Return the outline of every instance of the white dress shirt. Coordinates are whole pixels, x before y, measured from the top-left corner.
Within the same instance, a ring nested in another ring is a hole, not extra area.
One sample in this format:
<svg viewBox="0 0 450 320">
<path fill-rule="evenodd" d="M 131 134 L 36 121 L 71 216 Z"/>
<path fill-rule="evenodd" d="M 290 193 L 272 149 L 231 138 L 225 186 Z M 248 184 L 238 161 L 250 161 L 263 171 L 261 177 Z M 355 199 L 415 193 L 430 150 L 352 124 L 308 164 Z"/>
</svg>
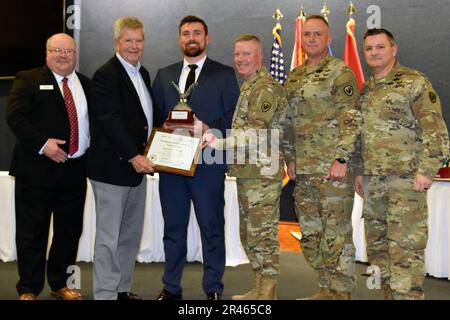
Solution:
<svg viewBox="0 0 450 320">
<path fill-rule="evenodd" d="M 88 113 L 88 109 L 87 100 L 83 88 L 79 79 L 74 70 L 70 75 L 67 76 L 68 80 L 67 82 L 72 94 L 74 101 L 77 113 L 78 127 L 78 151 L 72 155 L 68 155 L 69 159 L 77 158 L 83 155 L 89 147 L 90 143 L 89 118 Z M 54 76 L 59 87 L 61 93 L 64 98 L 63 89 L 63 81 L 64 77 L 53 72 L 52 72 Z M 48 141 L 47 141 L 38 153 L 43 154 L 43 148 L 47 145 Z M 69 144 L 69 141 L 66 141 L 66 144 Z"/>
<path fill-rule="evenodd" d="M 134 86 L 137 92 L 145 115 L 147 120 L 148 126 L 148 130 L 147 139 L 149 138 L 153 127 L 153 104 L 151 96 L 139 71 L 141 67 L 140 61 L 136 66 L 134 66 L 121 57 L 119 53 L 116 52 L 116 56 L 124 67 Z"/>
<path fill-rule="evenodd" d="M 180 89 L 180 91 L 184 93 L 186 89 L 185 86 L 188 75 L 190 71 L 189 65 L 193 63 L 187 63 L 186 59 L 184 59 L 183 64 L 182 72 L 181 72 L 178 85 Z M 197 80 L 200 74 L 206 59 L 206 55 L 205 57 L 196 63 L 194 63 L 198 66 L 195 72 L 195 82 L 197 82 Z"/>
</svg>

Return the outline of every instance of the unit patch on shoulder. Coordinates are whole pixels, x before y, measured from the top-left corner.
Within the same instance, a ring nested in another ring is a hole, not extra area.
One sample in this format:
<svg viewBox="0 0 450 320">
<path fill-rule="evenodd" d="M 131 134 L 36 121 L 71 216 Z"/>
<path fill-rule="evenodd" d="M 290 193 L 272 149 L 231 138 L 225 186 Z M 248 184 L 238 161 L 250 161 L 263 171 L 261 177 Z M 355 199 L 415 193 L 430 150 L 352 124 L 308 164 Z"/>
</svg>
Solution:
<svg viewBox="0 0 450 320">
<path fill-rule="evenodd" d="M 272 107 L 272 104 L 270 102 L 264 101 L 261 106 L 261 110 L 264 112 L 265 112 L 269 111 Z"/>
<path fill-rule="evenodd" d="M 433 104 L 436 103 L 437 99 L 437 97 L 435 93 L 431 91 L 430 90 L 429 95 L 430 100 Z"/>
<path fill-rule="evenodd" d="M 344 87 L 344 91 L 346 95 L 351 96 L 353 95 L 353 86 L 349 85 L 348 85 Z"/>
</svg>

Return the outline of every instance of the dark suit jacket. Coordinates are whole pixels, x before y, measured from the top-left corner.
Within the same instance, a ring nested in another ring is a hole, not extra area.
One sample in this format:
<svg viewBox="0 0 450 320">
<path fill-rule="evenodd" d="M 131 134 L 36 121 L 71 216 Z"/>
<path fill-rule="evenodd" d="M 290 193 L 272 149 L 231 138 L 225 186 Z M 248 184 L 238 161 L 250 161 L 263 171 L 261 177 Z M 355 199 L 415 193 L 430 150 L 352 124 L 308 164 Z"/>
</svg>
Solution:
<svg viewBox="0 0 450 320">
<path fill-rule="evenodd" d="M 17 177 L 43 181 L 56 181 L 62 174 L 66 165 L 62 163 L 58 164 L 39 152 L 49 138 L 63 139 L 67 143 L 59 147 L 68 153 L 70 137 L 70 124 L 63 97 L 53 74 L 48 67 L 44 66 L 33 70 L 18 72 L 7 100 L 7 121 L 11 129 L 15 133 L 17 140 L 14 149 L 10 174 Z M 81 74 L 77 73 L 89 105 L 90 98 L 90 80 Z M 41 85 L 53 85 L 53 90 L 42 90 Z"/>
<path fill-rule="evenodd" d="M 129 160 L 135 156 L 143 153 L 147 142 L 148 123 L 135 88 L 125 69 L 117 57 L 113 57 L 95 72 L 92 82 L 92 89 L 93 101 L 92 105 L 93 117 L 91 144 L 88 161 L 88 177 L 98 181 L 121 186 L 136 186 L 141 183 L 143 175 L 136 173 Z M 141 66 L 140 73 L 153 99 L 149 73 Z M 157 118 L 155 105 L 153 119 Z"/>
<path fill-rule="evenodd" d="M 194 89 L 189 99 L 188 103 L 197 117 L 211 128 L 219 129 L 225 137 L 225 130 L 231 128 L 232 120 L 237 100 L 239 96 L 239 89 L 234 70 L 230 67 L 213 60 L 206 58 L 205 62 L 197 81 L 197 85 Z M 153 86 L 153 90 L 160 115 L 160 122 L 155 124 L 155 126 L 161 126 L 163 121 L 167 118 L 169 112 L 179 101 L 179 94 L 172 84 L 172 81 L 178 84 L 183 65 L 182 61 L 159 70 L 156 76 Z M 221 165 L 199 165 L 196 170 L 209 169 L 226 169 L 225 164 Z M 215 154 L 207 147 L 203 153 Z"/>
</svg>

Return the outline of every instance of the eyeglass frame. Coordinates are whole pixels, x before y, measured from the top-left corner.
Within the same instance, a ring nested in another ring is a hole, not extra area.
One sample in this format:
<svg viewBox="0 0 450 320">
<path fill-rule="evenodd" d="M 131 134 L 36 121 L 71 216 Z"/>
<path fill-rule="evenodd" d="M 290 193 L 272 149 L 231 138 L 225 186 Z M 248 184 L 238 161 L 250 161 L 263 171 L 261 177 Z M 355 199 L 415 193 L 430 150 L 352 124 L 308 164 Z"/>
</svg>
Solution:
<svg viewBox="0 0 450 320">
<path fill-rule="evenodd" d="M 49 49 L 51 48 L 47 48 L 48 51 L 52 53 L 55 52 L 56 54 L 60 54 L 71 55 L 75 53 L 76 51 L 76 49 L 67 49 L 55 48 Z"/>
</svg>

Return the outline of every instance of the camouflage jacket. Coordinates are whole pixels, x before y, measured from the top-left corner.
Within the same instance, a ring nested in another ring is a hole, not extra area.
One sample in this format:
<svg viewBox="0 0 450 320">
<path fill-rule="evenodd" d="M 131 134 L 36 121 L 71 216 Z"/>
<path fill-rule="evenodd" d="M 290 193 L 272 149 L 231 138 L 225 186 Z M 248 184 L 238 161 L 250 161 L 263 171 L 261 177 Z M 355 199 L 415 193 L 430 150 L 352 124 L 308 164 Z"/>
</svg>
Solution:
<svg viewBox="0 0 450 320">
<path fill-rule="evenodd" d="M 294 114 L 294 136 L 286 136 L 287 143 L 295 145 L 296 174 L 326 174 L 334 159 L 343 158 L 348 161 L 354 150 L 354 143 L 360 119 L 360 113 L 354 108 L 359 95 L 354 74 L 344 62 L 331 56 L 327 55 L 317 66 L 310 66 L 306 63 L 296 68 L 289 75 L 285 87 L 288 100 Z M 290 162 L 295 159 L 285 159 Z"/>
<path fill-rule="evenodd" d="M 218 140 L 218 149 L 227 149 L 227 155 L 230 175 L 240 178 L 258 178 L 281 179 L 283 170 L 283 157 L 280 149 L 280 141 L 285 131 L 292 130 L 292 123 L 287 114 L 289 106 L 283 88 L 268 72 L 263 66 L 252 78 L 242 84 L 241 91 L 237 104 L 232 124 L 232 132 L 227 138 Z M 281 146 L 282 151 L 288 152 L 283 144 Z"/>
<path fill-rule="evenodd" d="M 397 63 L 387 76 L 376 81 L 373 76 L 364 84 L 361 95 L 356 107 L 361 110 L 362 118 L 358 147 L 358 151 L 355 157 L 358 161 L 358 173 L 365 175 L 385 176 L 389 175 L 412 176 L 419 174 L 427 176 L 434 176 L 442 164 L 449 151 L 448 131 L 442 116 L 440 100 L 426 76 L 415 70 L 404 67 Z"/>
</svg>

